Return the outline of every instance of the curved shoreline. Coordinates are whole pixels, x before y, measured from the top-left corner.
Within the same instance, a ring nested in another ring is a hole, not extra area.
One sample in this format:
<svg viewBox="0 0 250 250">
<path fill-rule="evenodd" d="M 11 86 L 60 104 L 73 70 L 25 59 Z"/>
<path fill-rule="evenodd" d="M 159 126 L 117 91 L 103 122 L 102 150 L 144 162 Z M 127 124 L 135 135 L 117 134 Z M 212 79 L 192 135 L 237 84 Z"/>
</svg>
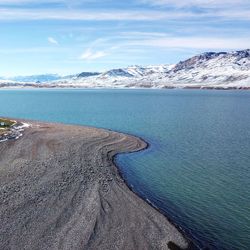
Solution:
<svg viewBox="0 0 250 250">
<path fill-rule="evenodd" d="M 175 247 L 179 246 L 183 249 L 187 249 L 190 242 L 176 228 L 165 216 L 131 191 L 119 173 L 119 168 L 115 163 L 115 156 L 120 153 L 135 152 L 145 149 L 149 144 L 137 137 L 108 130 L 86 127 L 28 121 L 32 126 L 24 132 L 24 136 L 16 141 L 8 141 L 0 144 L 0 205 L 0 218 L 3 223 L 0 234 L 4 236 L 0 241 L 0 248 L 4 249 L 9 247 L 16 248 L 24 247 L 28 249 L 140 249 L 181 249 Z"/>
<path fill-rule="evenodd" d="M 194 242 L 192 235 L 187 232 L 182 228 L 176 222 L 170 218 L 168 214 L 160 208 L 158 207 L 154 204 L 148 199 L 146 197 L 142 197 L 129 183 L 124 177 L 122 172 L 119 167 L 119 163 L 117 161 L 117 157 L 122 154 L 131 154 L 143 151 L 147 149 L 151 146 L 150 143 L 149 143 L 139 136 L 135 136 L 146 143 L 148 145 L 143 149 L 139 149 L 141 150 L 131 152 L 127 152 L 119 153 L 113 157 L 113 161 L 118 170 L 118 172 L 121 177 L 122 178 L 129 189 L 129 190 L 135 194 L 139 197 L 150 206 L 156 210 L 164 216 L 173 226 L 177 228 L 179 232 L 183 235 L 188 242 L 189 245 L 187 249 L 190 250 L 197 250 L 201 248 Z M 126 134 L 130 135 L 131 134 L 125 133 Z"/>
</svg>

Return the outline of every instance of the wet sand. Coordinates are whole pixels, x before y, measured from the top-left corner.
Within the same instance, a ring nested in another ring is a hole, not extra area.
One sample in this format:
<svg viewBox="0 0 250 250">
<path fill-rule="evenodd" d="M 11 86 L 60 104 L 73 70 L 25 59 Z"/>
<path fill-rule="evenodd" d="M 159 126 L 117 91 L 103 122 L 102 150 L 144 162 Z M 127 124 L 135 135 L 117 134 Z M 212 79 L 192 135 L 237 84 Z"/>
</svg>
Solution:
<svg viewBox="0 0 250 250">
<path fill-rule="evenodd" d="M 113 158 L 117 153 L 137 151 L 145 148 L 147 144 L 140 139 L 132 136 L 106 130 L 86 127 L 56 124 L 40 123 L 31 121 L 31 127 L 25 129 L 24 134 L 21 138 L 0 143 L 0 249 L 101 249 L 105 250 L 120 249 L 182 249 L 188 248 L 188 243 L 184 236 L 160 213 L 132 192 L 126 185 L 120 176 L 116 167 L 113 162 Z"/>
</svg>

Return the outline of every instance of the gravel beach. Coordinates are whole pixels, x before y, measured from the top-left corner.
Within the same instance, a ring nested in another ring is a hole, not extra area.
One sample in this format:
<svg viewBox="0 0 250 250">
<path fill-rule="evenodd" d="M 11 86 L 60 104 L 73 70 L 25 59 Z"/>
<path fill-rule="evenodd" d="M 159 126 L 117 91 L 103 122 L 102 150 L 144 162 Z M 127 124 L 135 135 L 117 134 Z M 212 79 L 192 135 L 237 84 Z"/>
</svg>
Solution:
<svg viewBox="0 0 250 250">
<path fill-rule="evenodd" d="M 11 140 L 0 143 L 0 250 L 15 249 L 101 249 L 105 250 L 120 249 L 188 249 L 188 243 L 184 236 L 161 214 L 131 191 L 126 185 L 120 176 L 117 169 L 112 160 L 117 153 L 142 150 L 148 145 L 140 139 L 132 136 L 106 130 L 86 127 L 25 121 L 32 125 L 23 132 L 23 136 L 16 140 Z"/>
</svg>

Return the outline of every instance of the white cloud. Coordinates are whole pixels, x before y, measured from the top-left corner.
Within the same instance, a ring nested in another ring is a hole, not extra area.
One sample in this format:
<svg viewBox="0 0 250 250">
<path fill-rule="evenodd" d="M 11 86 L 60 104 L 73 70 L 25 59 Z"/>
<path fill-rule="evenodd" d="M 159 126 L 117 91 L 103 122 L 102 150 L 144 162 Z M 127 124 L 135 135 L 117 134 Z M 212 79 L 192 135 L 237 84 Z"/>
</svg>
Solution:
<svg viewBox="0 0 250 250">
<path fill-rule="evenodd" d="M 183 7 L 200 7 L 209 8 L 220 7 L 227 8 L 230 6 L 235 6 L 239 7 L 242 5 L 248 5 L 249 7 L 249 0 L 184 0 L 180 1 L 174 0 L 139 0 L 139 2 L 144 3 L 148 3 L 154 5 L 170 6 Z"/>
<path fill-rule="evenodd" d="M 102 51 L 98 51 L 94 52 L 90 49 L 87 49 L 81 56 L 80 58 L 86 60 L 93 60 L 104 57 L 108 55 L 106 52 Z"/>
<path fill-rule="evenodd" d="M 186 10 L 181 9 L 169 11 L 164 11 L 160 10 L 156 11 L 150 10 L 137 11 L 129 10 L 125 11 L 121 10 L 92 11 L 92 10 L 87 11 L 83 10 L 67 9 L 42 9 L 8 8 L 0 8 L 0 20 L 7 21 L 18 20 L 16 21 L 29 20 L 68 20 L 91 21 L 148 21 L 171 20 L 177 20 L 211 18 L 219 18 L 237 20 L 250 20 L 250 9 L 230 8 L 224 9 L 222 8 L 211 11 L 201 12 L 194 12 Z"/>
<path fill-rule="evenodd" d="M 231 36 L 231 33 L 224 35 L 220 32 L 216 32 L 216 33 L 212 31 L 205 36 L 200 36 L 196 33 L 192 32 L 193 33 L 189 32 L 189 35 L 177 35 L 169 33 L 151 32 L 141 32 L 131 31 L 121 32 L 117 35 L 111 36 L 104 38 L 96 40 L 89 45 L 89 50 L 96 46 L 96 43 L 99 48 L 106 48 L 105 51 L 111 53 L 115 50 L 119 50 L 118 53 L 123 50 L 127 51 L 126 50 L 130 48 L 138 49 L 147 50 L 147 46 L 163 49 L 168 48 L 172 49 L 177 48 L 187 49 L 208 50 L 230 50 L 245 49 L 249 48 L 250 44 L 250 34 L 244 34 L 236 36 Z"/>
<path fill-rule="evenodd" d="M 90 3 L 94 1 L 95 0 L 1 0 L 0 4 L 17 5 L 29 3 L 37 4 L 41 4 L 48 3 L 46 4 L 58 3 L 67 4 L 74 3 L 72 4 L 86 3 Z"/>
<path fill-rule="evenodd" d="M 46 4 L 55 3 L 63 3 L 67 0 L 1 0 L 0 4 L 3 5 L 18 5 L 30 3 L 36 4 L 39 3 L 37 4 L 48 3 Z"/>
<path fill-rule="evenodd" d="M 225 38 L 207 37 L 168 37 L 164 38 L 154 39 L 149 39 L 134 41 L 130 41 L 127 45 L 134 46 L 148 46 L 162 48 L 172 48 L 170 49 L 177 48 L 191 49 L 206 50 L 231 50 L 244 49 L 249 48 L 250 42 L 250 37 L 240 38 L 231 38 L 223 37 Z"/>
<path fill-rule="evenodd" d="M 250 4 L 249 0 L 134 0 L 139 3 L 144 4 L 148 4 L 156 6 L 170 6 L 179 8 L 188 7 L 212 8 L 231 9 L 229 8 L 235 7 L 238 9 L 242 9 L 243 11 L 246 7 L 250 9 Z M 0 2 L 0 6 L 6 6 L 4 5 L 15 6 L 21 6 L 25 4 L 52 4 L 57 3 L 69 8 L 74 7 L 75 7 L 84 3 L 92 3 L 94 2 L 95 4 L 99 2 L 99 0 L 1 0 Z"/>
<path fill-rule="evenodd" d="M 58 45 L 59 44 L 57 40 L 56 39 L 52 37 L 48 37 L 48 42 L 52 44 Z"/>
<path fill-rule="evenodd" d="M 54 9 L 40 9 L 6 8 L 0 8 L 0 20 L 54 20 L 83 20 L 90 21 L 88 20 L 103 21 L 131 20 L 138 21 L 150 21 L 166 19 L 178 19 L 186 17 L 191 17 L 196 16 L 190 12 L 175 12 L 153 11 L 124 11 L 120 10 L 112 11 L 92 11 L 76 10 Z"/>
</svg>

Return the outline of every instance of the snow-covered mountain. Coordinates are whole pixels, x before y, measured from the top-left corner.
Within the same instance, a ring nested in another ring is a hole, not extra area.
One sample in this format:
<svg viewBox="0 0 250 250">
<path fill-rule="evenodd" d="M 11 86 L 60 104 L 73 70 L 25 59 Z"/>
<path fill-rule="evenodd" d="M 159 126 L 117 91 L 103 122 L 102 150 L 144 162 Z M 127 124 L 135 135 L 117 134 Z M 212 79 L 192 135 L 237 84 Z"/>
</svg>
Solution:
<svg viewBox="0 0 250 250">
<path fill-rule="evenodd" d="M 93 72 L 83 72 L 79 74 L 62 76 L 57 74 L 49 74 L 33 75 L 23 76 L 5 77 L 1 77 L 0 75 L 0 81 L 3 82 L 8 82 L 27 83 L 47 83 L 59 80 L 73 80 L 73 79 L 86 77 L 99 75 L 101 73 Z"/>
<path fill-rule="evenodd" d="M 83 78 L 87 77 L 100 75 L 102 73 L 96 72 L 83 72 L 79 74 L 78 73 L 77 78 Z"/>
<path fill-rule="evenodd" d="M 209 52 L 190 58 L 175 65 L 160 65 L 143 67 L 139 66 L 132 66 L 125 68 L 110 70 L 98 75 L 81 79 L 76 79 L 63 82 L 57 80 L 56 84 L 63 85 L 67 85 L 81 87 L 123 87 L 138 88 L 142 87 L 155 88 L 172 88 L 176 87 L 201 88 L 250 88 L 250 49 L 246 50 L 229 52 L 221 52 L 217 53 L 213 52 Z"/>
<path fill-rule="evenodd" d="M 63 81 L 56 81 L 52 83 L 62 87 L 66 85 L 74 87 L 82 87 L 86 88 L 90 87 L 93 88 L 97 87 L 108 88 L 123 88 L 127 87 L 131 88 L 144 87 L 157 87 L 156 85 L 160 79 L 166 75 L 175 65 L 162 65 L 144 66 L 135 66 L 130 66 L 126 68 L 121 68 L 109 70 L 94 76 L 83 78 L 77 78 L 69 80 Z M 147 79 L 151 79 L 150 83 Z"/>
<path fill-rule="evenodd" d="M 131 66 L 124 68 L 113 69 L 102 73 L 90 72 L 84 72 L 74 76 L 56 79 L 40 83 L 38 87 L 72 87 L 93 88 L 97 87 L 108 88 L 139 88 L 143 87 L 150 88 L 230 88 L 243 88 L 250 89 L 250 49 L 245 50 L 230 52 L 221 52 L 217 53 L 213 52 L 207 52 L 180 62 L 174 65 L 157 65 L 142 67 L 144 66 Z M 36 83 L 19 83 L 11 81 L 9 85 L 24 86 L 36 86 Z M 0 81 L 0 85 L 5 86 L 4 83 Z"/>
<path fill-rule="evenodd" d="M 130 66 L 126 68 L 113 69 L 105 72 L 98 76 L 102 79 L 109 78 L 117 78 L 121 77 L 132 78 L 138 78 L 152 74 L 156 73 L 160 74 L 161 73 L 165 73 L 169 71 L 172 67 L 173 66 L 165 65 L 156 65 L 143 67 L 141 66 L 136 65 L 134 66 Z"/>
<path fill-rule="evenodd" d="M 79 74 L 62 76 L 57 74 L 49 74 L 33 75 L 23 76 L 5 77 L 1 77 L 0 75 L 0 80 L 1 82 L 8 81 L 22 83 L 47 83 L 59 80 L 65 80 L 69 79 L 71 80 L 79 78 L 83 78 L 92 76 L 96 76 L 102 73 L 94 72 L 83 72 Z"/>
<path fill-rule="evenodd" d="M 250 49 L 246 50 L 238 51 L 228 53 L 224 52 L 217 53 L 211 52 L 202 54 L 191 58 L 185 61 L 178 63 L 167 75 L 165 79 L 172 83 L 177 84 L 199 85 L 206 86 L 223 86 L 227 85 L 228 87 L 233 86 L 246 86 L 250 87 Z"/>
<path fill-rule="evenodd" d="M 41 74 L 43 75 L 38 75 L 20 76 L 10 77 L 8 78 L 4 77 L 0 77 L 1 80 L 9 80 L 19 82 L 48 82 L 57 80 L 62 79 L 62 77 L 56 74 Z"/>
</svg>

